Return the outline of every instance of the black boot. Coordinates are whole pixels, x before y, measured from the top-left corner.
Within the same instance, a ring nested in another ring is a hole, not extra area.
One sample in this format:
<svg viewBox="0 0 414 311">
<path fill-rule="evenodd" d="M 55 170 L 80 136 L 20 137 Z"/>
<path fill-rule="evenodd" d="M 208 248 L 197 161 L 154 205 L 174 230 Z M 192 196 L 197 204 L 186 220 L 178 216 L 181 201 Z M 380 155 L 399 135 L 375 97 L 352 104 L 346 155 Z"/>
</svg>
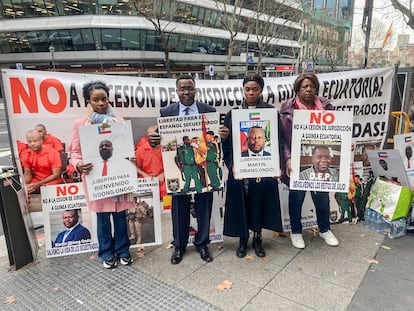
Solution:
<svg viewBox="0 0 414 311">
<path fill-rule="evenodd" d="M 261 233 L 260 231 L 258 232 L 254 232 L 253 241 L 253 243 L 252 244 L 256 254 L 259 257 L 265 257 L 265 251 L 262 245 Z"/>
<path fill-rule="evenodd" d="M 246 238 L 242 238 L 241 236 L 239 243 L 239 245 L 236 251 L 236 253 L 237 257 L 242 258 L 246 256 L 247 250 L 247 243 L 248 239 Z"/>
</svg>

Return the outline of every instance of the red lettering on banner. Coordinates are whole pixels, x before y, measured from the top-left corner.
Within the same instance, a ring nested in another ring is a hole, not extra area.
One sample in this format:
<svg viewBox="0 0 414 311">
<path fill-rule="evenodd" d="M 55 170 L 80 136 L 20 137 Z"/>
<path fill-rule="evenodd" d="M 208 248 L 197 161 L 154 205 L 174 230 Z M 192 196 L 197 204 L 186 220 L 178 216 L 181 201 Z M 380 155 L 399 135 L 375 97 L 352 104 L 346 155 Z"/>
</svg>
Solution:
<svg viewBox="0 0 414 311">
<path fill-rule="evenodd" d="M 25 88 L 21 82 L 19 78 L 10 78 L 11 98 L 12 96 L 13 113 L 22 113 L 20 102 L 20 98 L 25 105 L 27 109 L 30 113 L 38 113 L 38 109 L 36 93 L 34 81 L 34 78 L 28 78 L 26 79 L 28 87 L 29 92 L 27 93 Z"/>
<path fill-rule="evenodd" d="M 58 113 L 63 112 L 65 108 L 67 103 L 65 90 L 63 84 L 59 80 L 55 79 L 46 79 L 40 83 L 40 95 L 44 108 L 48 111 L 52 113 Z M 53 88 L 57 91 L 58 95 L 58 102 L 55 104 L 50 102 L 48 95 L 49 88 Z"/>
<path fill-rule="evenodd" d="M 19 78 L 10 78 L 10 85 L 12 98 L 13 112 L 17 114 L 22 113 L 22 103 L 26 107 L 29 113 L 39 113 L 39 105 L 37 99 L 37 94 L 34 81 L 34 78 L 26 78 L 27 86 L 27 90 Z M 41 103 L 46 110 L 51 113 L 59 113 L 63 112 L 67 104 L 67 98 L 64 86 L 58 79 L 45 79 L 40 83 L 39 92 Z M 48 92 L 51 87 L 57 92 L 58 98 L 57 103 L 52 103 L 49 98 Z"/>
<path fill-rule="evenodd" d="M 68 194 L 73 195 L 77 194 L 79 190 L 77 185 L 72 185 L 66 186 L 67 185 L 63 186 L 57 186 L 56 189 L 56 196 L 64 196 Z"/>
<path fill-rule="evenodd" d="M 321 122 L 325 124 L 332 124 L 335 120 L 335 116 L 333 113 L 325 112 L 311 112 L 310 115 L 310 121 L 311 125 L 313 123 L 320 124 Z"/>
</svg>

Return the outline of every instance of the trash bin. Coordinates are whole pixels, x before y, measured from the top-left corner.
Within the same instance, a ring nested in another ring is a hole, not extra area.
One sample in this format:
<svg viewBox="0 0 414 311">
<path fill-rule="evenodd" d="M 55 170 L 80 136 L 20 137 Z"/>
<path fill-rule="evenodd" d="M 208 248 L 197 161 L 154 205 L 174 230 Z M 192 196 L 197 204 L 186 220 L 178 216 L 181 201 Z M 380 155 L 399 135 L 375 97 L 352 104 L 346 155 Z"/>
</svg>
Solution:
<svg viewBox="0 0 414 311">
<path fill-rule="evenodd" d="M 16 270 L 33 261 L 33 249 L 29 239 L 28 227 L 24 220 L 21 206 L 19 202 L 18 194 L 21 190 L 19 175 L 14 172 L 7 172 L 0 174 L 0 214 L 4 231 L 10 265 L 14 265 Z M 30 218 L 30 214 L 26 213 L 29 218 Z"/>
</svg>

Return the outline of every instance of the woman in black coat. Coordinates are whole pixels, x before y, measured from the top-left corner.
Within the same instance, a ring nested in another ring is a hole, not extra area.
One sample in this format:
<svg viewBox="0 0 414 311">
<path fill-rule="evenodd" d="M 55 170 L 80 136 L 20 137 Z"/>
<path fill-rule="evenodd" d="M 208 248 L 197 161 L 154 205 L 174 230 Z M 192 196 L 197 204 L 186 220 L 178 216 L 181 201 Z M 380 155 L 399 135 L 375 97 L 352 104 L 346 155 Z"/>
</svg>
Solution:
<svg viewBox="0 0 414 311">
<path fill-rule="evenodd" d="M 249 236 L 249 228 L 253 233 L 253 247 L 257 256 L 260 257 L 265 257 L 265 251 L 262 244 L 261 232 L 263 228 L 275 231 L 282 231 L 280 204 L 277 178 L 254 178 L 235 180 L 233 173 L 232 117 L 232 110 L 225 115 L 224 124 L 229 130 L 230 135 L 223 143 L 224 160 L 229 172 L 226 196 L 224 224 L 224 235 L 228 236 L 239 237 L 240 241 L 236 254 L 239 258 L 245 257 L 247 250 L 247 244 Z M 261 98 L 264 85 L 264 81 L 262 77 L 256 74 L 245 76 L 243 83 L 243 88 L 244 100 L 240 108 L 242 109 L 255 108 L 265 108 L 276 109 L 274 106 L 264 103 Z M 279 151 L 282 155 L 283 147 L 283 134 L 279 125 Z"/>
</svg>

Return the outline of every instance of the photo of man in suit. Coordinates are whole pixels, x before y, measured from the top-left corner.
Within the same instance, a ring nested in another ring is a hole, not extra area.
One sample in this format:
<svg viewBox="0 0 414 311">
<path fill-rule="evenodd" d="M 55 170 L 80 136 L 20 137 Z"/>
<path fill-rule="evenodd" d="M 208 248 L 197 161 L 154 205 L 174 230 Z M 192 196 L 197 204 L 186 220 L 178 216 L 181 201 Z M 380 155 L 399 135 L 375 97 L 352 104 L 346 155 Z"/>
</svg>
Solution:
<svg viewBox="0 0 414 311">
<path fill-rule="evenodd" d="M 65 210 L 63 213 L 63 225 L 67 228 L 60 232 L 57 236 L 55 241 L 51 247 L 58 247 L 67 246 L 73 244 L 78 244 L 90 243 L 91 236 L 90 231 L 79 223 L 79 217 L 78 210 Z"/>
<path fill-rule="evenodd" d="M 299 180 L 322 181 L 339 182 L 339 174 L 337 169 L 330 166 L 332 158 L 330 150 L 327 146 L 321 145 L 315 145 L 312 150 L 312 167 L 300 172 Z"/>
<path fill-rule="evenodd" d="M 242 151 L 241 155 L 242 157 L 255 156 L 268 156 L 272 155 L 268 152 L 264 150 L 266 139 L 265 132 L 263 128 L 259 126 L 253 126 L 249 128 L 247 137 L 248 143 L 248 150 Z"/>
<path fill-rule="evenodd" d="M 185 253 L 189 238 L 190 216 L 190 204 L 194 204 L 196 215 L 198 229 L 195 235 L 193 243 L 199 253 L 202 260 L 210 263 L 213 259 L 210 253 L 207 246 L 210 242 L 209 236 L 211 212 L 212 212 L 213 192 L 206 192 L 204 193 L 198 193 L 194 195 L 194 203 L 192 203 L 191 195 L 174 195 L 172 198 L 172 206 L 171 210 L 173 229 L 173 244 L 175 248 L 170 260 L 172 264 L 180 264 Z M 176 81 L 176 93 L 180 101 L 160 109 L 160 117 L 194 115 L 212 112 L 217 110 L 213 107 L 195 100 L 196 91 L 194 78 L 191 75 L 185 74 L 178 77 Z M 219 134 L 223 139 L 227 138 L 229 134 L 228 130 L 220 125 Z"/>
</svg>

